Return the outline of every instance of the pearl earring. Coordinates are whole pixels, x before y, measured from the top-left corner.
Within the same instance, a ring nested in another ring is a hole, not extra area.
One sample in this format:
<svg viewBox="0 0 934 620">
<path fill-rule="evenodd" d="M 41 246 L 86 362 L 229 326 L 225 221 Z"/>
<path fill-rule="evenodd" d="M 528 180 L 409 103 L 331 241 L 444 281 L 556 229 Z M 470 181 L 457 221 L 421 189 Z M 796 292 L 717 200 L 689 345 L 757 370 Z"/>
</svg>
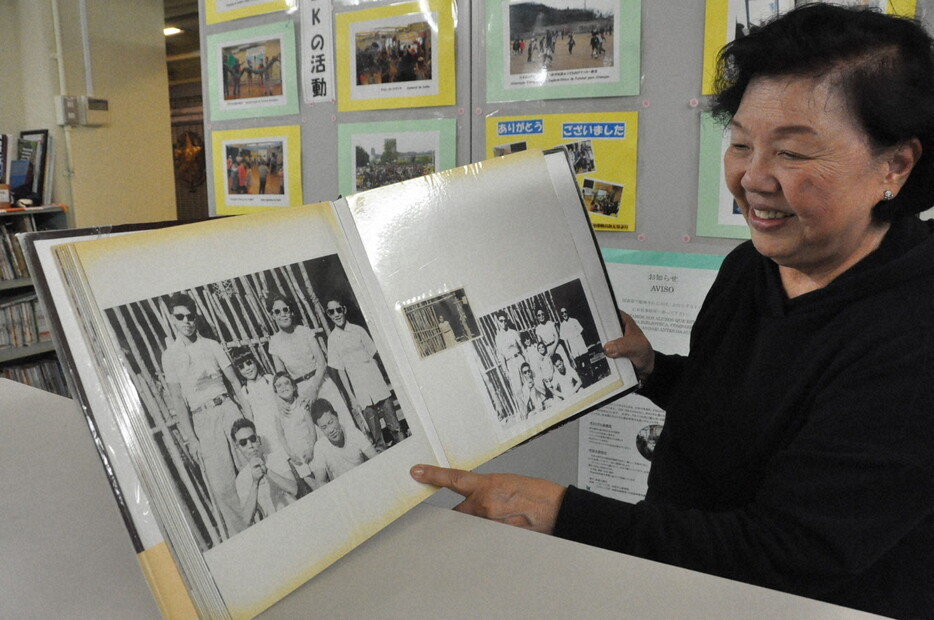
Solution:
<svg viewBox="0 0 934 620">
<path fill-rule="evenodd" d="M 883 194 L 883 199 L 884 201 L 888 201 L 893 200 L 895 196 L 892 191 L 886 189 Z"/>
</svg>

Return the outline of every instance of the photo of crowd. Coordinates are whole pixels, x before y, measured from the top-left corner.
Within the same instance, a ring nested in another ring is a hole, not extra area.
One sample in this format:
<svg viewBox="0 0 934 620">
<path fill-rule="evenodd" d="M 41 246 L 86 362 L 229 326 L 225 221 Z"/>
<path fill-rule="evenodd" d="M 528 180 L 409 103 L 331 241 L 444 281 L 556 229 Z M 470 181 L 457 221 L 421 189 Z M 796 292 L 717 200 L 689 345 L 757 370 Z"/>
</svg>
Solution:
<svg viewBox="0 0 934 620">
<path fill-rule="evenodd" d="M 581 191 L 586 208 L 591 212 L 611 217 L 618 217 L 621 202 L 623 195 L 623 186 L 589 178 L 585 178 L 581 187 Z"/>
<path fill-rule="evenodd" d="M 353 136 L 352 142 L 354 149 L 354 191 L 366 190 L 430 174 L 435 172 L 439 155 L 439 132 L 428 132 L 402 132 L 393 135 L 381 134 L 357 134 Z"/>
<path fill-rule="evenodd" d="M 439 352 L 453 348 L 461 343 L 468 342 L 479 335 L 479 329 L 464 289 L 456 289 L 403 307 L 403 312 L 420 356 L 424 358 Z"/>
<path fill-rule="evenodd" d="M 285 508 L 407 438 L 411 432 L 339 258 L 331 255 L 153 297 L 107 310 L 106 317 L 122 348 L 146 416 L 152 438 L 174 482 L 180 504 L 187 509 L 187 519 L 203 550 L 214 547 L 275 512 Z"/>
<path fill-rule="evenodd" d="M 227 183 L 227 195 L 244 194 L 256 195 L 273 194 L 284 194 L 286 185 L 284 154 L 284 144 L 282 140 L 274 140 L 246 143 L 225 143 Z"/>
<path fill-rule="evenodd" d="M 267 40 L 251 42 L 222 48 L 223 99 L 227 101 L 282 96 L 283 92 L 281 53 L 282 44 L 280 39 L 275 38 Z"/>
<path fill-rule="evenodd" d="M 581 391 L 610 375 L 610 367 L 602 349 L 591 310 L 587 302 L 580 280 L 574 280 L 502 308 L 478 318 L 481 336 L 473 341 L 474 352 L 493 415 L 502 427 L 507 427 L 577 399 Z"/>
<path fill-rule="evenodd" d="M 368 85 L 408 82 L 432 79 L 432 57 L 430 25 L 420 15 L 418 20 L 401 26 L 387 25 L 356 33 L 354 40 L 355 50 L 355 73 L 357 86 Z"/>
<path fill-rule="evenodd" d="M 620 3 L 607 2 L 601 10 L 590 3 L 589 8 L 570 8 L 564 3 L 539 1 L 534 3 L 509 3 L 507 48 L 509 75 L 517 75 L 553 71 L 563 71 L 610 67 L 614 66 L 614 19 Z"/>
</svg>

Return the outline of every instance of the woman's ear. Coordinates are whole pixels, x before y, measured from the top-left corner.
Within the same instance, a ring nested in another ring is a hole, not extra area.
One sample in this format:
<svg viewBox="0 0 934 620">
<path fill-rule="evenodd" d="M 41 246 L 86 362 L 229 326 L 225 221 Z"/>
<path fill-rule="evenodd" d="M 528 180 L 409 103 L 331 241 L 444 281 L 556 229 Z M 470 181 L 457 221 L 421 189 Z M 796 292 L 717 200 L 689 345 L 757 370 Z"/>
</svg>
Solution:
<svg viewBox="0 0 934 620">
<path fill-rule="evenodd" d="M 919 138 L 912 138 L 895 147 L 888 160 L 888 170 L 885 176 L 886 185 L 895 191 L 899 190 L 907 180 L 914 166 L 920 158 L 923 150 Z"/>
</svg>

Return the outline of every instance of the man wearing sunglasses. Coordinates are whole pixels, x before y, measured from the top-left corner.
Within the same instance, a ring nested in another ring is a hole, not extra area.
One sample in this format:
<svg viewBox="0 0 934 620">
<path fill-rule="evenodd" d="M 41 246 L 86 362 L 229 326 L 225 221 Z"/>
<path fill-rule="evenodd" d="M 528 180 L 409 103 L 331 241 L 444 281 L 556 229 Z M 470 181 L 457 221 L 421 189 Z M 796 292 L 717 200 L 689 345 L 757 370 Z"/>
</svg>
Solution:
<svg viewBox="0 0 934 620">
<path fill-rule="evenodd" d="M 339 300 L 331 299 L 326 303 L 326 313 L 335 326 L 328 338 L 327 349 L 328 365 L 338 371 L 350 397 L 352 408 L 363 413 L 372 439 L 378 450 L 385 450 L 386 444 L 382 432 L 379 416 L 383 416 L 396 444 L 405 438 L 395 412 L 390 391 L 375 358 L 377 351 L 375 344 L 364 327 L 348 322 L 346 314 L 346 308 Z"/>
<path fill-rule="evenodd" d="M 297 482 L 293 479 L 289 479 L 267 467 L 262 448 L 261 438 L 257 436 L 255 426 L 249 419 L 241 418 L 234 422 L 230 432 L 230 436 L 246 463 L 236 477 L 236 488 L 244 522 L 251 525 L 267 517 L 279 509 L 292 503 L 297 493 Z"/>
<path fill-rule="evenodd" d="M 167 304 L 176 336 L 163 353 L 161 362 L 172 408 L 177 417 L 181 434 L 191 457 L 201 465 L 211 497 L 221 517 L 219 527 L 223 538 L 231 537 L 244 528 L 235 487 L 236 471 L 229 443 L 229 432 L 233 422 L 244 415 L 227 387 L 240 385 L 227 352 L 217 341 L 200 335 L 197 328 L 198 318 L 195 301 L 185 293 L 174 293 Z"/>
</svg>

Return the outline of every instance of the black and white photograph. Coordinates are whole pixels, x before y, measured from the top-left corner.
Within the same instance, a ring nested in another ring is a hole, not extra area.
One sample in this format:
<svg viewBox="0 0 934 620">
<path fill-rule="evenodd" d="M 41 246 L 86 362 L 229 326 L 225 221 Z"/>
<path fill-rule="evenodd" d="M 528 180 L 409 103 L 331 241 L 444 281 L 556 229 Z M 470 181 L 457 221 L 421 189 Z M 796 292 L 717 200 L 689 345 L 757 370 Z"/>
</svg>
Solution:
<svg viewBox="0 0 934 620">
<path fill-rule="evenodd" d="M 402 132 L 390 134 L 355 134 L 351 139 L 354 150 L 355 173 L 354 178 L 354 191 L 362 191 L 422 176 L 436 172 L 440 153 L 440 137 L 437 131 L 426 132 Z"/>
<path fill-rule="evenodd" d="M 203 551 L 213 548 L 276 512 L 310 496 L 322 486 L 405 440 L 411 433 L 338 255 L 326 256 L 164 294 L 107 310 L 106 317 L 124 354 L 156 444 L 175 484 L 179 504 L 187 507 L 187 520 Z"/>
<path fill-rule="evenodd" d="M 527 150 L 527 142 L 525 141 L 516 142 L 502 145 L 497 145 L 493 147 L 493 153 L 495 157 L 502 156 Z"/>
<path fill-rule="evenodd" d="M 443 351 L 448 350 L 474 339 L 480 334 L 479 328 L 465 291 L 462 287 L 424 300 L 405 305 L 403 312 L 417 350 L 422 359 Z"/>
<path fill-rule="evenodd" d="M 582 391 L 610 375 L 610 366 L 604 354 L 593 316 L 580 280 L 576 279 L 478 317 L 481 336 L 472 343 L 492 412 L 500 426 L 507 427 L 534 418 L 550 408 L 560 408 L 580 398 Z"/>
<path fill-rule="evenodd" d="M 652 424 L 639 430 L 635 439 L 636 448 L 640 455 L 648 461 L 651 461 L 659 437 L 664 426 L 660 424 Z"/>
<path fill-rule="evenodd" d="M 622 185 L 610 183 L 590 178 L 585 178 L 581 186 L 581 192 L 587 211 L 610 217 L 618 217 L 624 189 Z"/>
<path fill-rule="evenodd" d="M 563 144 L 568 150 L 575 173 L 580 174 L 593 173 L 597 169 L 592 140 L 583 140 L 581 141 Z"/>
</svg>

